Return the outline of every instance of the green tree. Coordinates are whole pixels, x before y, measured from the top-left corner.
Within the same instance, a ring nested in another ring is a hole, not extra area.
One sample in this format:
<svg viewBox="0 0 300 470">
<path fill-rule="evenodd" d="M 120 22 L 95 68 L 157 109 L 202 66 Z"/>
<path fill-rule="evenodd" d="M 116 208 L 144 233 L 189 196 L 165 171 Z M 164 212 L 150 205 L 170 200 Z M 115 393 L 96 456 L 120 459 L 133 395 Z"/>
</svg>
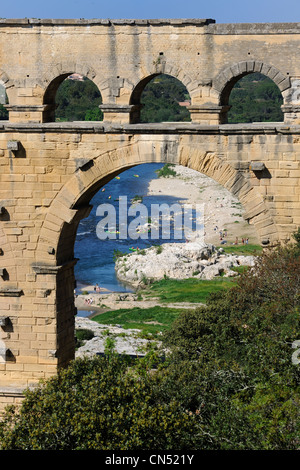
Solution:
<svg viewBox="0 0 300 470">
<path fill-rule="evenodd" d="M 68 79 L 64 80 L 58 89 L 56 95 L 56 102 L 57 106 L 56 113 L 56 120 L 61 121 L 87 121 L 102 120 L 103 116 L 102 111 L 98 108 L 102 101 L 101 95 L 96 85 L 90 80 L 85 78 L 81 81 Z"/>
<path fill-rule="evenodd" d="M 172 327 L 164 336 L 165 346 L 172 350 L 168 365 L 161 372 L 165 379 L 158 385 L 165 400 L 172 397 L 185 404 L 190 411 L 198 415 L 203 435 L 207 437 L 202 447 L 208 449 L 299 449 L 300 423 L 300 367 L 292 362 L 292 343 L 299 338 L 300 324 L 299 312 L 300 284 L 300 263 L 297 245 L 265 253 L 259 258 L 255 267 L 240 276 L 237 286 L 228 291 L 212 295 L 206 307 L 184 312 L 176 319 Z"/>
<path fill-rule="evenodd" d="M 281 108 L 283 101 L 281 93 L 277 85 L 269 78 L 259 73 L 251 73 L 239 80 L 232 89 L 229 100 L 229 105 L 232 107 L 228 113 L 228 123 L 235 123 L 268 122 L 274 122 L 283 121 L 283 115 Z"/>
<path fill-rule="evenodd" d="M 8 112 L 6 108 L 1 104 L 0 105 L 0 120 L 8 120 Z"/>
<path fill-rule="evenodd" d="M 164 122 L 171 121 L 175 122 L 182 121 L 190 121 L 190 116 L 189 112 L 185 106 L 180 106 L 179 103 L 188 100 L 189 96 L 185 86 L 177 79 L 168 75 L 161 74 L 150 81 L 145 87 L 141 96 L 141 103 L 143 107 L 141 111 L 141 122 Z"/>
<path fill-rule="evenodd" d="M 97 357 L 93 359 L 77 359 L 66 369 L 32 391 L 28 391 L 19 412 L 14 408 L 8 409 L 0 425 L 0 448 L 4 450 L 86 450 L 90 449 L 101 450 L 154 450 L 195 448 L 197 440 L 197 430 L 195 418 L 187 413 L 174 399 L 167 403 L 160 401 L 153 391 L 151 373 L 140 373 L 124 359 L 111 355 L 107 357 Z"/>
</svg>

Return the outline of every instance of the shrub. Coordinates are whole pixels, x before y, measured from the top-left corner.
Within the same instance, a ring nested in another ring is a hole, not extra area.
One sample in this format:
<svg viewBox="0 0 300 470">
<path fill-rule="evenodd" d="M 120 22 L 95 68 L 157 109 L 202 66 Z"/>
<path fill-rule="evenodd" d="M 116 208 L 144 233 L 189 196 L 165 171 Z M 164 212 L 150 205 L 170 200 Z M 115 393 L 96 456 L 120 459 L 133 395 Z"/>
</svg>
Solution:
<svg viewBox="0 0 300 470">
<path fill-rule="evenodd" d="M 13 407 L 8 409 L 0 425 L 0 449 L 5 450 L 125 450 L 156 450 L 196 448 L 197 436 L 196 419 L 190 416 L 174 399 L 167 403 L 160 401 L 153 391 L 151 374 L 139 374 L 132 368 L 128 368 L 128 361 L 112 355 L 108 357 L 97 357 L 93 359 L 77 359 L 67 368 L 60 371 L 58 375 L 41 384 L 35 389 L 27 392 L 19 412 Z"/>
<path fill-rule="evenodd" d="M 163 373 L 164 379 L 161 391 L 165 400 L 171 396 L 186 405 L 190 411 L 198 414 L 204 434 L 212 438 L 203 442 L 203 449 L 215 449 L 290 450 L 299 448 L 300 422 L 299 416 L 300 402 L 300 366 L 292 362 L 293 342 L 299 339 L 300 323 L 299 309 L 300 291 L 300 258 L 295 246 L 269 251 L 259 257 L 255 266 L 238 277 L 236 286 L 229 290 L 211 295 L 205 307 L 182 312 L 174 322 L 172 328 L 164 333 L 164 346 L 172 350 L 168 364 Z"/>
</svg>

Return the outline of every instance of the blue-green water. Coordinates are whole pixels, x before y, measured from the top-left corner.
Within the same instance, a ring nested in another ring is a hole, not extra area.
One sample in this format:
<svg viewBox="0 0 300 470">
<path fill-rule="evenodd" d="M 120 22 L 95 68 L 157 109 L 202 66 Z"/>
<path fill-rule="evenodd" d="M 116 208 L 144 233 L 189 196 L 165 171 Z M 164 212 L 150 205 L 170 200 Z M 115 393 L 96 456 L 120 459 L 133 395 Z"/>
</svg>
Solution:
<svg viewBox="0 0 300 470">
<path fill-rule="evenodd" d="M 132 291 L 131 288 L 119 282 L 115 274 L 113 254 L 117 250 L 128 253 L 130 248 L 134 246 L 140 249 L 147 248 L 154 244 L 159 244 L 175 240 L 171 230 L 170 240 L 159 238 L 156 240 L 150 238 L 134 240 L 130 239 L 101 240 L 97 237 L 96 230 L 97 225 L 103 217 L 96 216 L 96 212 L 98 205 L 106 203 L 113 204 L 116 210 L 118 222 L 119 198 L 126 195 L 128 202 L 130 206 L 130 200 L 137 195 L 143 196 L 143 203 L 149 210 L 149 215 L 151 212 L 150 208 L 151 204 L 159 204 L 166 203 L 171 205 L 179 202 L 176 198 L 168 196 L 155 196 L 147 195 L 149 182 L 157 176 L 155 171 L 163 166 L 162 164 L 153 164 L 140 165 L 125 171 L 119 175 L 119 179 L 114 178 L 101 190 L 96 194 L 91 202 L 93 208 L 88 218 L 81 221 L 78 228 L 75 246 L 75 258 L 79 258 L 75 270 L 77 285 L 79 289 L 86 285 L 94 285 L 98 283 L 100 287 L 119 292 Z"/>
</svg>

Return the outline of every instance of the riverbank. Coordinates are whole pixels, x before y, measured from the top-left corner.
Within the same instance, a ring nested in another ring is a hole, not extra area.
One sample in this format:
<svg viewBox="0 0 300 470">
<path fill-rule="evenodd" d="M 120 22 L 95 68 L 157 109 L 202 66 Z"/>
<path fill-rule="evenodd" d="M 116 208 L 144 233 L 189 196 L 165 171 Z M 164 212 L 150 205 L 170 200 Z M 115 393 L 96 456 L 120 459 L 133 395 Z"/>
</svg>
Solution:
<svg viewBox="0 0 300 470">
<path fill-rule="evenodd" d="M 182 309 L 195 308 L 204 303 L 186 302 L 162 302 L 156 298 L 144 298 L 134 293 L 110 293 L 105 290 L 95 293 L 92 286 L 87 286 L 86 294 L 80 294 L 75 297 L 75 304 L 79 312 L 89 316 L 75 316 L 75 326 L 76 330 L 86 329 L 93 332 L 94 338 L 84 342 L 76 352 L 76 357 L 91 356 L 105 353 L 107 341 L 113 342 L 115 352 L 118 354 L 124 354 L 134 356 L 143 356 L 152 348 L 157 348 L 160 344 L 159 340 L 151 335 L 146 335 L 142 333 L 141 329 L 135 328 L 126 328 L 121 325 L 115 324 L 99 323 L 99 315 L 109 312 L 117 312 L 121 310 L 131 309 L 139 309 L 139 311 L 144 311 L 148 309 L 161 307 L 165 309 L 173 308 L 178 310 L 178 314 Z M 157 324 L 157 321 L 145 321 L 149 324 Z M 97 321 L 92 320 L 97 316 Z"/>
<path fill-rule="evenodd" d="M 204 241 L 210 244 L 219 245 L 224 240 L 229 244 L 234 244 L 237 240 L 238 244 L 242 244 L 242 239 L 247 240 L 251 244 L 260 244 L 253 226 L 248 224 L 243 218 L 244 210 L 238 199 L 222 186 L 212 179 L 194 170 L 176 164 L 172 169 L 176 172 L 176 176 L 163 177 L 150 180 L 148 194 L 153 196 L 161 194 L 178 198 L 182 204 L 204 204 Z M 220 230 L 223 234 L 220 238 Z"/>
</svg>

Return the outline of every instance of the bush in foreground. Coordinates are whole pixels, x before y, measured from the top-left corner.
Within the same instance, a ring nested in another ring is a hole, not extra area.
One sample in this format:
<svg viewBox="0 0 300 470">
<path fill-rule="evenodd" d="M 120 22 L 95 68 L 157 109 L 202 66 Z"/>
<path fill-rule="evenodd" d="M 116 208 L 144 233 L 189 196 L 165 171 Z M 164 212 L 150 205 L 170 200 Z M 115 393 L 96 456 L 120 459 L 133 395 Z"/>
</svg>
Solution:
<svg viewBox="0 0 300 470">
<path fill-rule="evenodd" d="M 164 335 L 165 344 L 173 351 L 165 370 L 160 372 L 164 378 L 159 385 L 163 399 L 174 398 L 185 405 L 190 411 L 197 414 L 202 433 L 206 438 L 201 445 L 207 449 L 297 450 L 300 444 L 300 364 L 292 361 L 294 342 L 300 339 L 300 275 L 299 240 L 296 246 L 271 251 L 259 257 L 256 267 L 240 276 L 234 288 L 211 296 L 205 307 L 183 312 Z"/>
<path fill-rule="evenodd" d="M 106 357 L 98 357 L 94 359 L 77 359 L 66 369 L 33 391 L 28 391 L 19 412 L 14 407 L 7 411 L 4 419 L 0 424 L 0 448 L 4 450 L 129 450 L 146 450 L 181 449 L 194 448 L 197 431 L 194 418 L 173 400 L 167 403 L 162 402 L 154 395 L 151 376 L 147 373 L 140 374 L 133 368 L 128 368 L 127 360 L 112 356 Z"/>
</svg>

